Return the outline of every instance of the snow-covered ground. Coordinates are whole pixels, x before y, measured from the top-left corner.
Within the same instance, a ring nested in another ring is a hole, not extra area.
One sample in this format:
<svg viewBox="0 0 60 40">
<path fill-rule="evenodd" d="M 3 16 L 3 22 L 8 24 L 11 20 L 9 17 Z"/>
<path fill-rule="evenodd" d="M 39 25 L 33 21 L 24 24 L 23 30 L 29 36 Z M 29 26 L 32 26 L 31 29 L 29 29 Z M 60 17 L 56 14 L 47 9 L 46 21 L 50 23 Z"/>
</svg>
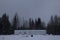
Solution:
<svg viewBox="0 0 60 40">
<path fill-rule="evenodd" d="M 53 36 L 55 35 L 33 35 L 33 37 L 30 36 L 32 35 L 0 35 L 0 40 L 60 40 L 60 36 L 58 35 Z"/>
</svg>

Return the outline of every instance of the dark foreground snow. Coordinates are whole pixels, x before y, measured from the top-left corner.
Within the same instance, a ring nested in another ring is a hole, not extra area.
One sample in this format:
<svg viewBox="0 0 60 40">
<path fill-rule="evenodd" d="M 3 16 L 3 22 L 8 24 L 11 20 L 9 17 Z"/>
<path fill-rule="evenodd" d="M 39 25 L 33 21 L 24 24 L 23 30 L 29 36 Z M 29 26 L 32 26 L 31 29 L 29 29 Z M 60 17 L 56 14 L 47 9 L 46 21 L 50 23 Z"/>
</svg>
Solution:
<svg viewBox="0 0 60 40">
<path fill-rule="evenodd" d="M 33 37 L 30 36 L 32 35 L 0 35 L 0 40 L 60 40 L 60 36 L 56 35 L 55 36 L 53 35 L 33 35 Z"/>
</svg>

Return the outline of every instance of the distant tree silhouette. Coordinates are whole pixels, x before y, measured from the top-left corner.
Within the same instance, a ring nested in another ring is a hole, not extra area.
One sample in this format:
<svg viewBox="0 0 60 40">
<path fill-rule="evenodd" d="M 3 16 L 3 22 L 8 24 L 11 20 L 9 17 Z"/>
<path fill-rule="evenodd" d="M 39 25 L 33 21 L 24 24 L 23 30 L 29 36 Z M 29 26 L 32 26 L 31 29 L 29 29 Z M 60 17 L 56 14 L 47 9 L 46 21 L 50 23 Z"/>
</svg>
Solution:
<svg viewBox="0 0 60 40">
<path fill-rule="evenodd" d="M 11 34 L 11 25 L 9 21 L 9 17 L 5 14 L 7 13 L 3 14 L 2 18 L 1 19 L 1 34 Z"/>
<path fill-rule="evenodd" d="M 46 30 L 46 27 L 45 22 L 41 22 L 41 28 L 42 30 Z"/>
<path fill-rule="evenodd" d="M 57 15 L 56 14 L 54 18 L 55 20 L 54 19 L 55 27 L 55 33 L 56 35 L 59 34 L 59 20 Z"/>
<path fill-rule="evenodd" d="M 37 29 L 37 19 L 35 19 L 35 29 Z"/>
<path fill-rule="evenodd" d="M 47 33 L 50 34 L 54 34 L 54 22 L 53 17 L 52 15 L 49 23 L 48 22 L 47 29 Z"/>
<path fill-rule="evenodd" d="M 34 23 L 35 24 L 33 20 L 32 19 L 32 24 L 31 22 L 32 26 L 31 29 L 35 29 Z"/>
<path fill-rule="evenodd" d="M 19 21 L 18 22 L 18 17 L 17 13 L 16 13 L 13 19 L 13 25 L 12 26 L 14 30 L 17 30 L 18 29 L 18 25 Z"/>
<path fill-rule="evenodd" d="M 41 19 L 39 17 L 37 21 L 35 21 L 35 23 L 36 27 L 35 27 L 37 30 L 42 29 L 41 23 Z"/>
<path fill-rule="evenodd" d="M 1 20 L 1 16 L 0 18 L 0 34 L 2 34 L 2 27 Z"/>
<path fill-rule="evenodd" d="M 47 33 L 50 34 L 56 35 L 60 35 L 60 21 L 58 16 L 56 14 L 53 19 L 53 17 L 51 17 L 51 20 L 48 26 L 47 27 Z"/>
<path fill-rule="evenodd" d="M 30 17 L 29 22 L 29 28 L 32 29 L 32 19 Z"/>
</svg>

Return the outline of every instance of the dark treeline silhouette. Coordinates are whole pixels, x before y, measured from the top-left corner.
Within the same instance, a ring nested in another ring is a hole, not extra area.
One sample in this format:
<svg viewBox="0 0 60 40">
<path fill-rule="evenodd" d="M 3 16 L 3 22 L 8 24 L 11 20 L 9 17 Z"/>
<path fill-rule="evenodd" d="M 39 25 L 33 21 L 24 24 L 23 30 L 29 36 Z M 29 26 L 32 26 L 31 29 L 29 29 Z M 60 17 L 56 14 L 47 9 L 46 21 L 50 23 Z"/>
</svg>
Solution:
<svg viewBox="0 0 60 40">
<path fill-rule="evenodd" d="M 47 33 L 49 34 L 56 35 L 60 35 L 60 17 L 57 16 L 57 15 L 53 16 L 55 17 L 51 16 L 51 19 L 47 26 Z"/>
<path fill-rule="evenodd" d="M 45 25 L 44 27 L 43 25 L 40 18 L 39 17 L 36 21 L 35 19 L 35 23 L 30 17 L 29 21 L 29 25 L 31 30 L 41 30 L 45 29 Z"/>
<path fill-rule="evenodd" d="M 12 33 L 10 21 L 9 23 L 9 17 L 5 14 L 7 13 L 3 14 L 3 15 L 0 19 L 0 34 L 11 34 Z"/>
<path fill-rule="evenodd" d="M 27 24 L 28 23 L 23 23 L 23 26 L 19 27 L 20 29 L 18 30 L 44 30 L 45 28 L 46 27 L 42 25 L 44 25 L 42 21 L 41 23 L 41 19 L 39 17 L 38 19 L 34 21 L 34 20 L 30 18 L 29 21 L 29 23 Z M 29 27 L 26 27 L 26 24 L 29 25 Z"/>
<path fill-rule="evenodd" d="M 14 31 L 17 30 L 46 30 L 47 32 L 47 34 L 58 35 L 60 35 L 60 17 L 56 15 L 55 16 L 51 16 L 51 18 L 48 24 L 47 23 L 47 27 L 45 27 L 45 23 L 43 22 L 42 22 L 41 18 L 38 18 L 34 20 L 31 18 L 27 21 L 28 20 L 24 21 L 26 20 L 23 20 L 23 24 L 21 26 L 19 22 L 21 22 L 21 20 L 19 20 L 17 13 L 15 14 L 13 18 L 12 23 L 10 23 L 9 18 L 8 14 L 7 16 L 6 13 L 1 16 L 3 17 L 0 17 L 0 35 L 7 35 L 14 34 Z"/>
<path fill-rule="evenodd" d="M 20 25 L 19 22 L 18 16 L 16 12 L 15 16 L 13 18 L 12 23 L 10 23 L 9 18 L 8 14 L 7 16 L 6 13 L 1 16 L 3 17 L 0 17 L 0 33 L 1 35 L 5 35 L 14 34 L 14 31 L 17 30 L 42 30 L 46 28 L 42 25 L 44 24 L 42 23 L 40 18 L 36 19 L 35 21 L 30 18 L 29 21 L 29 22 L 28 24 L 26 20 L 26 23 L 22 23 L 24 24 L 20 26 L 18 25 Z M 30 25 L 27 27 L 25 26 Z"/>
</svg>

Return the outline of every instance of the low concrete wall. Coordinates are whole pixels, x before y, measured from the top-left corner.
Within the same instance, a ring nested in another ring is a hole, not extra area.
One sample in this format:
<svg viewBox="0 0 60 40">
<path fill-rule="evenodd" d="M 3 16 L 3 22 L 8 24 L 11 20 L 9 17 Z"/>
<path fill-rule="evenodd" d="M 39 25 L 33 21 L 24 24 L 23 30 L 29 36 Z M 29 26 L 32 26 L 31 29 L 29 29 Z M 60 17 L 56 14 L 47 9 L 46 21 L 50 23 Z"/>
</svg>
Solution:
<svg viewBox="0 0 60 40">
<path fill-rule="evenodd" d="M 23 34 L 30 35 L 45 35 L 46 34 L 46 30 L 15 30 L 15 34 L 20 34 L 25 35 Z"/>
</svg>

